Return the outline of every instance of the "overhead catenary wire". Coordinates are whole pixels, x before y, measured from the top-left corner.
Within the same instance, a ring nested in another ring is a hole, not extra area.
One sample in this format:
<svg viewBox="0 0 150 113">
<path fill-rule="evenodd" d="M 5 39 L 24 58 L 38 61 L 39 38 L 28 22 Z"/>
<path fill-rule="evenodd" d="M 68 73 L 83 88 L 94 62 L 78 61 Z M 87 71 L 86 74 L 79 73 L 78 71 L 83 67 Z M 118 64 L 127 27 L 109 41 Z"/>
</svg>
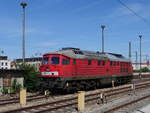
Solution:
<svg viewBox="0 0 150 113">
<path fill-rule="evenodd" d="M 150 22 L 148 21 L 143 17 L 139 15 L 139 14 L 129 7 L 124 3 L 120 0 L 117 0 L 120 4 L 126 8 L 131 12 L 137 17 L 140 19 L 146 24 L 150 26 Z"/>
</svg>

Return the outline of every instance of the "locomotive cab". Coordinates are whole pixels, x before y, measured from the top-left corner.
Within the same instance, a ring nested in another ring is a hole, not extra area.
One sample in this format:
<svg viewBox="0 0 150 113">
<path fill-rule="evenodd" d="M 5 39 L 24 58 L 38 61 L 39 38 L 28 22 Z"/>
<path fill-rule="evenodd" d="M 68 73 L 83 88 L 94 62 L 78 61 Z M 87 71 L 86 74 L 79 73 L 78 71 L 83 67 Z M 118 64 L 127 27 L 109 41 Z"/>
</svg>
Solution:
<svg viewBox="0 0 150 113">
<path fill-rule="evenodd" d="M 43 57 L 43 58 L 42 64 L 44 64 L 40 67 L 41 77 L 58 77 L 69 76 L 75 73 L 74 67 L 75 65 L 75 60 L 72 61 L 70 58 L 62 55 L 56 55 L 50 54 L 52 55 L 47 55 Z M 74 63 L 74 65 L 70 65 L 73 63 Z"/>
<path fill-rule="evenodd" d="M 54 77 L 57 77 L 59 74 L 60 60 L 60 56 L 58 55 L 47 55 L 49 56 L 44 56 L 42 62 L 43 65 L 40 67 L 41 75 L 43 77 L 52 77 L 50 76 Z"/>
</svg>

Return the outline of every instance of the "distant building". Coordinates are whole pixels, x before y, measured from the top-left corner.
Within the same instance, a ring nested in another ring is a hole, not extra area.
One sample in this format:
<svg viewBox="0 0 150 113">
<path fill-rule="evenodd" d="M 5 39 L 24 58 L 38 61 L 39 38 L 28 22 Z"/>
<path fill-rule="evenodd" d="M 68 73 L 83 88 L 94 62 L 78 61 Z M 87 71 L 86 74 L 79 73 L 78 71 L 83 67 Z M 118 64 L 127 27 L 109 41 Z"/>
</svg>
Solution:
<svg viewBox="0 0 150 113">
<path fill-rule="evenodd" d="M 12 61 L 10 65 L 11 65 L 11 69 L 16 69 L 17 65 L 15 61 Z"/>
<path fill-rule="evenodd" d="M 37 71 L 38 69 L 39 71 L 39 66 L 41 65 L 42 61 L 42 57 L 34 57 L 30 58 L 25 58 L 25 63 L 26 63 L 35 67 Z M 23 59 L 16 59 L 15 62 L 17 64 L 19 64 L 23 62 Z"/>
<path fill-rule="evenodd" d="M 140 68 L 140 63 L 132 63 L 133 69 L 135 70 L 139 70 Z M 148 67 L 146 68 L 150 69 L 150 63 L 141 63 L 141 68 Z"/>
<path fill-rule="evenodd" d="M 0 56 L 0 69 L 10 69 L 11 67 L 11 61 L 9 61 L 7 56 Z"/>
</svg>

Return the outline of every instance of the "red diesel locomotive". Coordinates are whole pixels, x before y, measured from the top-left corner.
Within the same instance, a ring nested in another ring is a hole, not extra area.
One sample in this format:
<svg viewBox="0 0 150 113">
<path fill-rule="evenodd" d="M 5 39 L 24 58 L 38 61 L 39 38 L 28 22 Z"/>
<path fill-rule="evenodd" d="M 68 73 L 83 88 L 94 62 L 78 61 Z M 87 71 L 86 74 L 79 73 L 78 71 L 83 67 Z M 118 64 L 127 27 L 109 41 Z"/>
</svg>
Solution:
<svg viewBox="0 0 150 113">
<path fill-rule="evenodd" d="M 112 82 L 112 79 L 114 82 L 118 82 L 125 83 L 131 81 L 132 77 L 132 65 L 130 60 L 119 54 L 108 53 L 104 53 L 87 51 L 83 51 L 77 48 L 61 48 L 63 49 L 55 52 L 47 53 L 43 55 L 43 61 L 41 66 L 40 67 L 40 76 L 42 79 L 42 85 L 41 83 L 43 89 L 48 89 L 52 90 L 57 89 L 81 90 L 86 90 L 99 87 L 104 84 L 108 84 Z"/>
</svg>

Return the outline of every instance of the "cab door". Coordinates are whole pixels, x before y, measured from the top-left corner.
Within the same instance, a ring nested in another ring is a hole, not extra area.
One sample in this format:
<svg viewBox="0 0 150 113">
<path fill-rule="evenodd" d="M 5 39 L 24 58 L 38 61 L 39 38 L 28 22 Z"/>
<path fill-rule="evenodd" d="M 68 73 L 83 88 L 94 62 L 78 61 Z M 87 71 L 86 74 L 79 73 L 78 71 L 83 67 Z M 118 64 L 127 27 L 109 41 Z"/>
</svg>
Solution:
<svg viewBox="0 0 150 113">
<path fill-rule="evenodd" d="M 64 77 L 68 77 L 72 76 L 72 68 L 71 59 L 68 57 L 63 56 L 61 60 L 62 70 L 63 75 Z"/>
</svg>

